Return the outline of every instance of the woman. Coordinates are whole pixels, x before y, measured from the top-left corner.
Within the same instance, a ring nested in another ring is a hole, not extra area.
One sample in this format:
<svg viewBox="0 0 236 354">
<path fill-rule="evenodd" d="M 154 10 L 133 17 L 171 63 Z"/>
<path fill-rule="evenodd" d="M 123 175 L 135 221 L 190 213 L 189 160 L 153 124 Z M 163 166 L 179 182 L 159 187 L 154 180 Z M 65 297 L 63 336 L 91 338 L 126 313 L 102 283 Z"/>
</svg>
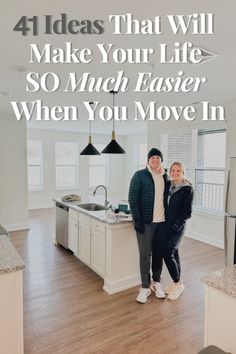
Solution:
<svg viewBox="0 0 236 354">
<path fill-rule="evenodd" d="M 191 217 L 193 197 L 193 188 L 190 182 L 185 177 L 185 168 L 181 162 L 175 162 L 171 165 L 169 175 L 170 175 L 169 190 L 169 194 L 167 198 L 166 215 L 166 239 L 163 248 L 163 257 L 173 282 L 165 290 L 169 300 L 177 300 L 184 290 L 184 286 L 181 280 L 181 269 L 179 253 L 178 249 L 185 230 L 185 221 Z"/>
</svg>

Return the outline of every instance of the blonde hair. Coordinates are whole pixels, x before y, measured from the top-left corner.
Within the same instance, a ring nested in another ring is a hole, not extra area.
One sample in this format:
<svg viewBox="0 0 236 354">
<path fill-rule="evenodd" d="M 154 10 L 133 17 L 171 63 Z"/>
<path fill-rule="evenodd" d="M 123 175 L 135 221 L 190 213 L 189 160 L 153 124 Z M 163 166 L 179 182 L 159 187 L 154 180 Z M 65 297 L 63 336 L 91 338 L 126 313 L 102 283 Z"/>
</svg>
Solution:
<svg viewBox="0 0 236 354">
<path fill-rule="evenodd" d="M 183 163 L 179 161 L 176 161 L 172 163 L 170 167 L 169 172 L 170 173 L 173 166 L 176 165 L 182 170 L 183 176 L 183 181 L 185 181 L 189 183 L 191 185 L 193 184 L 187 179 L 185 175 L 186 173 L 185 167 Z"/>
<path fill-rule="evenodd" d="M 176 161 L 172 163 L 169 170 L 171 172 L 172 167 L 175 165 L 177 165 L 182 171 L 184 177 L 185 179 L 185 168 L 184 164 L 178 161 Z"/>
</svg>

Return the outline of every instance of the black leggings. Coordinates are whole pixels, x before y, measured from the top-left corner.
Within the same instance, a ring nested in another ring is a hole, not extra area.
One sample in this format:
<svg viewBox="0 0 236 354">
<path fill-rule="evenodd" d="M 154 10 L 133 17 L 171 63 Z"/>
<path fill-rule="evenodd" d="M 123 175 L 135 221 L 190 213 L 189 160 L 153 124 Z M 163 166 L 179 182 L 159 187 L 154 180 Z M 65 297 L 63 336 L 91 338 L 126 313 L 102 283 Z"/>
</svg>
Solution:
<svg viewBox="0 0 236 354">
<path fill-rule="evenodd" d="M 157 254 L 156 259 L 157 263 L 161 257 L 164 260 L 170 275 L 174 282 L 179 282 L 181 274 L 181 269 L 180 258 L 178 249 L 182 239 L 184 232 L 184 227 L 179 232 L 175 232 L 165 225 L 165 233 L 164 237 L 159 237 L 156 234 L 154 238 L 153 251 L 153 255 Z M 157 279 L 153 280 L 161 281 Z"/>
<path fill-rule="evenodd" d="M 164 247 L 163 250 L 163 257 L 166 265 L 171 277 L 172 278 L 174 282 L 179 282 L 181 274 L 181 267 L 179 253 L 178 248 L 166 247 Z"/>
</svg>

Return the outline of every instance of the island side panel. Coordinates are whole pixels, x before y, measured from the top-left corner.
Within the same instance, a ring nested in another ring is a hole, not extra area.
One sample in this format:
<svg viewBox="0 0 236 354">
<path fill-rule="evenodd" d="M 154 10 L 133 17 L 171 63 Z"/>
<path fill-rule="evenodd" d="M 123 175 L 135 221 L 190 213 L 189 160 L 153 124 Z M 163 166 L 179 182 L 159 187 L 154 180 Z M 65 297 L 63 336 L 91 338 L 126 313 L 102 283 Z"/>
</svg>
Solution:
<svg viewBox="0 0 236 354">
<path fill-rule="evenodd" d="M 17 271 L 5 273 L 0 274 L 0 295 L 1 293 L 0 310 L 1 317 L 0 324 L 0 353 L 22 354 L 24 353 L 23 344 L 23 287 L 22 270 Z"/>
<path fill-rule="evenodd" d="M 227 352 L 236 353 L 235 327 L 236 309 L 236 298 L 230 296 L 221 292 L 214 288 L 206 285 L 207 289 L 205 291 L 206 298 L 205 317 L 205 335 L 204 346 L 215 345 Z"/>
<path fill-rule="evenodd" d="M 106 275 L 104 281 L 104 285 L 103 289 L 109 294 L 112 294 L 129 288 L 140 284 L 139 263 L 139 255 L 137 241 L 135 232 L 132 223 L 125 223 L 118 225 L 106 225 Z"/>
</svg>

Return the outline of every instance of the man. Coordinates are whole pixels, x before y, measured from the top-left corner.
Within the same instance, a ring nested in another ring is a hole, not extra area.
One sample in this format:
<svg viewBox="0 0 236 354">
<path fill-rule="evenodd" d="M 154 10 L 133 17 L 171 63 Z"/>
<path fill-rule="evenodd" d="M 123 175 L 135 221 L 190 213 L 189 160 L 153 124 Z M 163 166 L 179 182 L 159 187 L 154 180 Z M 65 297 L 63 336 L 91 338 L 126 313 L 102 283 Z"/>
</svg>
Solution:
<svg viewBox="0 0 236 354">
<path fill-rule="evenodd" d="M 162 166 L 163 158 L 162 152 L 156 148 L 152 148 L 149 152 L 147 158 L 148 163 L 146 168 L 136 172 L 132 178 L 130 183 L 129 194 L 129 202 L 132 215 L 134 222 L 134 227 L 136 231 L 139 250 L 140 262 L 140 269 L 142 285 L 140 289 L 136 300 L 141 303 L 146 303 L 148 297 L 151 293 L 151 289 L 155 291 L 156 297 L 161 298 L 165 297 L 164 291 L 160 283 L 163 260 L 160 252 L 157 251 L 158 247 L 152 247 L 154 237 L 156 238 L 155 243 L 161 245 L 165 235 L 165 215 L 164 200 L 166 200 L 167 186 L 168 177 Z M 152 266 L 153 282 L 151 285 L 150 267 L 152 257 Z"/>
</svg>

